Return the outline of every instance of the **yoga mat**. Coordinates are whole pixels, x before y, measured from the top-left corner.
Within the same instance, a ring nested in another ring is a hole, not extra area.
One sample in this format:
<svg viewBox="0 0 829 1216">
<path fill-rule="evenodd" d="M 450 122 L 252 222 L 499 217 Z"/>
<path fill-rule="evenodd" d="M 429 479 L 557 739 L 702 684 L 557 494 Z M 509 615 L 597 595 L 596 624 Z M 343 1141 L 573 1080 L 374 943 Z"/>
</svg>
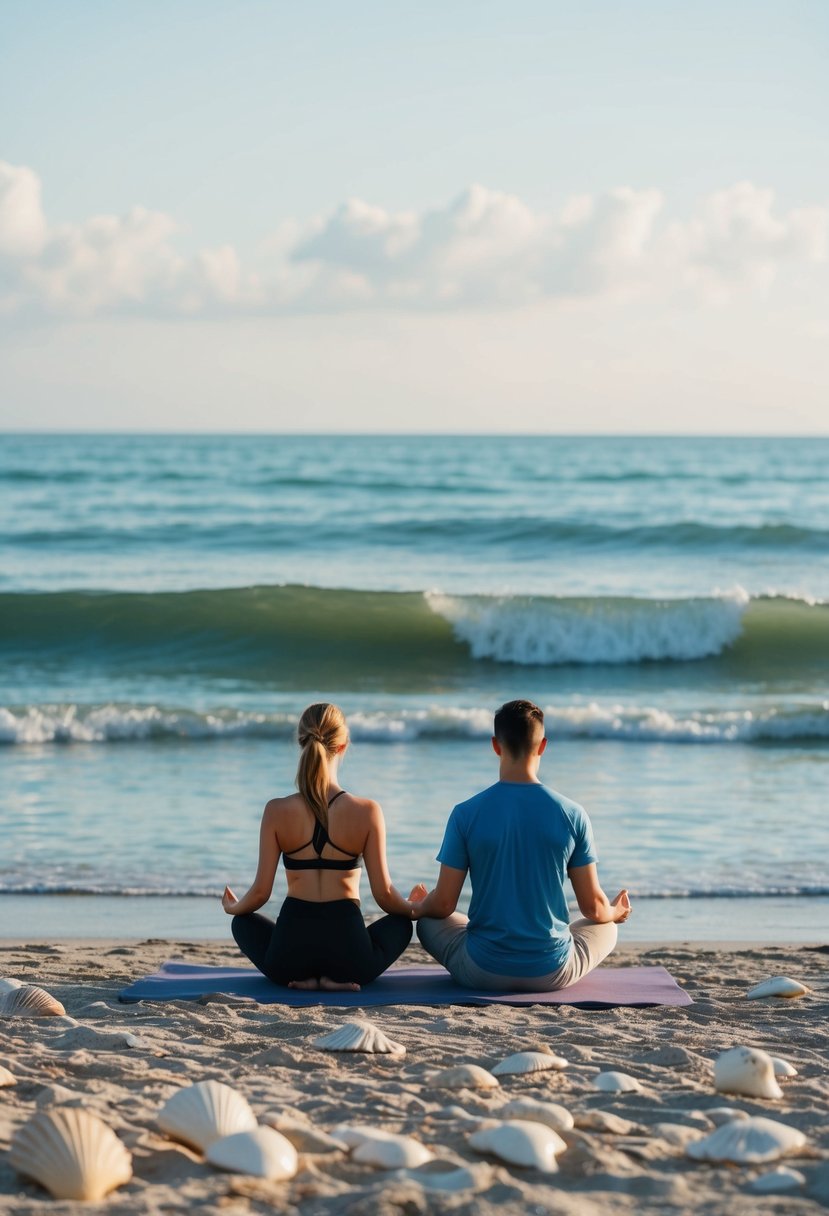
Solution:
<svg viewBox="0 0 829 1216">
<path fill-rule="evenodd" d="M 362 1007 L 389 1005 L 485 1005 L 497 1003 L 520 1006 L 567 1004 L 593 1010 L 621 1006 L 686 1006 L 693 1002 L 663 966 L 601 967 L 562 991 L 547 993 L 496 993 L 462 988 L 454 982 L 446 970 L 438 966 L 411 966 L 391 969 L 359 992 L 329 992 L 296 990 L 274 984 L 253 968 L 210 967 L 171 960 L 163 964 L 159 971 L 137 981 L 119 993 L 119 1001 L 194 999 L 213 993 L 235 994 L 262 1003 L 298 1007 L 320 1005 L 339 1007 Z"/>
</svg>

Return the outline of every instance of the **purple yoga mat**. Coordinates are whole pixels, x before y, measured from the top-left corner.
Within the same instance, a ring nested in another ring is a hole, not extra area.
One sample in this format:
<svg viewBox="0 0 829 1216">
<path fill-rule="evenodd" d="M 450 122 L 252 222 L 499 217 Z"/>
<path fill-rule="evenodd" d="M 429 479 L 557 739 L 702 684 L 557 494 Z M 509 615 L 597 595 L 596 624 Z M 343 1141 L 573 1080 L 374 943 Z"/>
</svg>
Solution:
<svg viewBox="0 0 829 1216">
<path fill-rule="evenodd" d="M 547 993 L 495 993 L 462 988 L 453 981 L 447 970 L 437 966 L 411 966 L 391 969 L 358 993 L 293 990 L 273 983 L 252 968 L 209 967 L 170 960 L 157 972 L 137 981 L 119 993 L 120 1001 L 191 999 L 214 993 L 236 994 L 263 1003 L 299 1007 L 317 1005 L 341 1007 L 363 1007 L 387 1005 L 486 1005 L 496 1003 L 513 1005 L 564 1004 L 596 1009 L 623 1006 L 686 1006 L 693 1002 L 663 966 L 601 967 L 562 991 Z"/>
</svg>

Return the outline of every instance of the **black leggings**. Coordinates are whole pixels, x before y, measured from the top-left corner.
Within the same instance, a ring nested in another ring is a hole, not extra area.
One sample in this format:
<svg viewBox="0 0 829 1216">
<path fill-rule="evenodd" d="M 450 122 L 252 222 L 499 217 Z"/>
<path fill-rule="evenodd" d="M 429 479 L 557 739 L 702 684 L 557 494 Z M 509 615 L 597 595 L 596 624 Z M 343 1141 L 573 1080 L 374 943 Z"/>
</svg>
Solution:
<svg viewBox="0 0 829 1216">
<path fill-rule="evenodd" d="M 412 937 L 412 922 L 404 916 L 388 915 L 366 926 L 359 905 L 350 898 L 317 903 L 288 896 L 284 901 L 275 924 L 268 918 L 258 913 L 236 916 L 232 919 L 232 933 L 240 949 L 262 973 L 277 984 L 286 985 L 291 981 L 325 977 L 340 983 L 368 984 L 389 967 L 404 951 Z"/>
</svg>

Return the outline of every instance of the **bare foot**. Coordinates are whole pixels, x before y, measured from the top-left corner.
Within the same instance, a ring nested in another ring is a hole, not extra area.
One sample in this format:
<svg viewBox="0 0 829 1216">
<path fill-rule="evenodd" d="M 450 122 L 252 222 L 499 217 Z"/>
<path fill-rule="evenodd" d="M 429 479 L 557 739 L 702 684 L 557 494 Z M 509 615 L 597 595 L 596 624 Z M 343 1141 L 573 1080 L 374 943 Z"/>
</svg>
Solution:
<svg viewBox="0 0 829 1216">
<path fill-rule="evenodd" d="M 321 981 L 315 978 L 303 980 L 298 980 L 290 981 L 287 986 L 292 989 L 309 990 L 317 990 L 322 986 Z"/>
<path fill-rule="evenodd" d="M 319 988 L 325 991 L 351 991 L 356 992 L 360 991 L 360 985 L 356 983 L 338 983 L 325 976 L 321 976 L 319 982 Z"/>
</svg>

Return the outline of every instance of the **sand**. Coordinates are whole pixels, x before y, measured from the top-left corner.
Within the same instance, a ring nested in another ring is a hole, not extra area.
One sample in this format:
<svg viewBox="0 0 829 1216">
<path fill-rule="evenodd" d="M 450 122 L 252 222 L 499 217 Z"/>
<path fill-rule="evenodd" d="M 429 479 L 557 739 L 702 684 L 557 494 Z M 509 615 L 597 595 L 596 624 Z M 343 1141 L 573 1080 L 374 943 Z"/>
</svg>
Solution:
<svg viewBox="0 0 829 1216">
<path fill-rule="evenodd" d="M 0 1211 L 18 1214 L 106 1210 L 145 1216 L 179 1212 L 346 1214 L 350 1216 L 439 1213 L 605 1216 L 609 1213 L 815 1213 L 829 1206 L 829 947 L 624 946 L 606 965 L 660 962 L 685 986 L 695 1002 L 691 1007 L 584 1011 L 568 1007 L 381 1007 L 364 1011 L 266 1006 L 220 995 L 197 1002 L 119 1005 L 117 990 L 170 957 L 205 963 L 238 964 L 233 943 L 144 941 L 0 945 L 0 975 L 37 983 L 62 1000 L 70 1019 L 0 1020 L 0 1062 L 15 1075 L 17 1084 L 0 1090 Z M 299 1173 L 288 1182 L 271 1182 L 219 1172 L 157 1131 L 153 1119 L 166 1098 L 183 1085 L 212 1077 L 227 1082 L 245 1094 L 261 1121 L 276 1116 L 308 1127 L 305 1142 L 313 1145 L 313 1129 L 329 1132 L 344 1122 L 377 1126 L 417 1137 L 439 1156 L 463 1160 L 472 1171 L 473 1186 L 454 1194 L 429 1191 L 422 1183 L 354 1162 L 345 1152 L 301 1152 Z M 133 1153 L 134 1178 L 99 1206 L 57 1201 L 12 1170 L 5 1151 L 14 1132 L 39 1108 L 65 1103 L 81 1105 L 103 1117 Z M 805 1182 L 782 1195 L 758 1196 L 751 1182 L 773 1166 L 708 1165 L 687 1158 L 684 1145 L 714 1128 L 705 1112 L 726 1105 L 784 1122 L 808 1135 L 807 1147 L 782 1162 L 803 1174 Z M 576 1117 L 555 1175 L 505 1164 L 468 1146 L 475 1118 L 493 1117 L 507 1099 L 522 1096 L 561 1103 Z M 718 1052 L 738 1044 L 757 1046 L 792 1063 L 798 1071 L 777 1101 L 718 1096 L 712 1088 L 712 1061 Z M 506 1078 L 492 1091 L 438 1091 L 428 1077 L 442 1067 L 465 1061 L 490 1068 L 508 1053 L 547 1047 L 571 1061 L 568 1069 Z M 323 1053 L 310 1047 L 311 1037 L 362 1015 L 406 1047 L 406 1058 Z M 773 974 L 791 975 L 815 990 L 801 999 L 747 1001 L 749 987 Z M 623 1070 L 641 1081 L 643 1092 L 607 1094 L 591 1088 L 597 1070 Z M 414 945 L 401 962 L 426 961 Z"/>
</svg>

